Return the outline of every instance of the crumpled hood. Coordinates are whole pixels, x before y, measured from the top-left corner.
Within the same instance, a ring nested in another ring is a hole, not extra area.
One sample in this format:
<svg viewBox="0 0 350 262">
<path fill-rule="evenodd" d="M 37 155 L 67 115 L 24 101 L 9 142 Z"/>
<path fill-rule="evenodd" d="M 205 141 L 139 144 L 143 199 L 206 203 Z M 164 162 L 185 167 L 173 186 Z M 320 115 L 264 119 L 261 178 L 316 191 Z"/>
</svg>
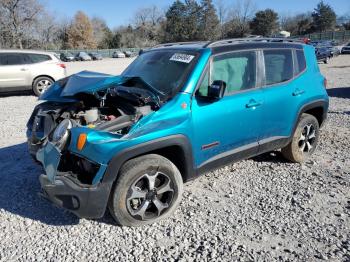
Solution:
<svg viewBox="0 0 350 262">
<path fill-rule="evenodd" d="M 72 75 L 64 79 L 58 81 L 41 96 L 39 100 L 52 100 L 52 98 L 65 97 L 72 97 L 79 93 L 85 93 L 92 94 L 96 92 L 101 91 L 106 89 L 112 85 L 119 85 L 124 83 L 129 79 L 122 76 L 114 76 L 106 74 L 88 71 L 83 71 Z"/>
</svg>

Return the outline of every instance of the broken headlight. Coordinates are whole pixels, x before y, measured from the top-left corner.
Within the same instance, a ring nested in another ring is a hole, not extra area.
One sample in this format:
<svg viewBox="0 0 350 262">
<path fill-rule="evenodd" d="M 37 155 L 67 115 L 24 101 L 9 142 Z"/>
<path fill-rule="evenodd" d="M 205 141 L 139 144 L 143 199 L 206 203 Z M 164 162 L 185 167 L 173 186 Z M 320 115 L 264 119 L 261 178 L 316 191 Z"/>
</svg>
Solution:
<svg viewBox="0 0 350 262">
<path fill-rule="evenodd" d="M 62 150 L 64 148 L 67 143 L 69 136 L 69 131 L 73 126 L 72 122 L 68 119 L 64 119 L 56 128 L 53 133 L 51 142 L 53 142 L 56 146 L 57 147 Z"/>
</svg>

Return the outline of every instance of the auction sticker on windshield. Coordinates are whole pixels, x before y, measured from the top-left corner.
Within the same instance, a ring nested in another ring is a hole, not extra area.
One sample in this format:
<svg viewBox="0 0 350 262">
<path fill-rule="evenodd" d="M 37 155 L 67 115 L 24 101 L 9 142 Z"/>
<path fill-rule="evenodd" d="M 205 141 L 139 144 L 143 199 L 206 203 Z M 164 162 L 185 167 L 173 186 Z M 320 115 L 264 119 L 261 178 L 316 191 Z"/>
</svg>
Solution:
<svg viewBox="0 0 350 262">
<path fill-rule="evenodd" d="M 178 62 L 187 63 L 187 64 L 191 62 L 195 56 L 186 54 L 176 53 L 170 58 L 170 61 L 174 61 Z"/>
</svg>

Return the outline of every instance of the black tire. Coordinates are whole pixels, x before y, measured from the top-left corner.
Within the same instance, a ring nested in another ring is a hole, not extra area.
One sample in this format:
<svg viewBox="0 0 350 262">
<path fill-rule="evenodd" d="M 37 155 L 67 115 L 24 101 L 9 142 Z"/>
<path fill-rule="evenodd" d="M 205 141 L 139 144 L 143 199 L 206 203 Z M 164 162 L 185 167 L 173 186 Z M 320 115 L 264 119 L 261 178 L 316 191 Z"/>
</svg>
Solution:
<svg viewBox="0 0 350 262">
<path fill-rule="evenodd" d="M 319 124 L 316 118 L 309 114 L 302 114 L 292 138 L 292 140 L 286 147 L 282 149 L 282 153 L 285 158 L 293 162 L 298 163 L 304 162 L 306 160 L 311 156 L 316 149 L 319 137 Z"/>
<path fill-rule="evenodd" d="M 42 94 L 54 83 L 54 80 L 48 77 L 39 77 L 34 80 L 32 87 L 34 94 L 39 97 Z"/>
<path fill-rule="evenodd" d="M 159 155 L 153 154 L 149 154 L 127 161 L 122 167 L 117 180 L 112 191 L 109 202 L 109 209 L 111 214 L 117 223 L 122 226 L 140 226 L 154 223 L 169 216 L 175 211 L 181 200 L 183 189 L 183 183 L 181 175 L 176 166 L 169 160 Z"/>
</svg>

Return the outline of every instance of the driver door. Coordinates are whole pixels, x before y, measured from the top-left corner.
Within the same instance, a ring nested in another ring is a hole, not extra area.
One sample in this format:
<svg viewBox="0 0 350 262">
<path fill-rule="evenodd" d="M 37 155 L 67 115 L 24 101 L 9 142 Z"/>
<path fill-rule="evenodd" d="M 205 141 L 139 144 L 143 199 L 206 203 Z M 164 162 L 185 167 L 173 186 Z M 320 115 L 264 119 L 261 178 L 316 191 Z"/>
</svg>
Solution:
<svg viewBox="0 0 350 262">
<path fill-rule="evenodd" d="M 248 157 L 256 154 L 258 150 L 258 140 L 261 135 L 262 121 L 262 108 L 264 103 L 263 94 L 257 83 L 257 56 L 256 51 L 245 51 L 241 52 L 235 52 L 214 56 L 211 60 L 210 64 L 201 80 L 199 87 L 193 100 L 192 109 L 195 162 L 197 169 L 204 172 L 208 170 L 235 160 Z M 217 101 L 210 100 L 207 96 L 209 84 L 216 80 L 220 80 L 226 82 L 226 89 L 224 97 Z"/>
</svg>

